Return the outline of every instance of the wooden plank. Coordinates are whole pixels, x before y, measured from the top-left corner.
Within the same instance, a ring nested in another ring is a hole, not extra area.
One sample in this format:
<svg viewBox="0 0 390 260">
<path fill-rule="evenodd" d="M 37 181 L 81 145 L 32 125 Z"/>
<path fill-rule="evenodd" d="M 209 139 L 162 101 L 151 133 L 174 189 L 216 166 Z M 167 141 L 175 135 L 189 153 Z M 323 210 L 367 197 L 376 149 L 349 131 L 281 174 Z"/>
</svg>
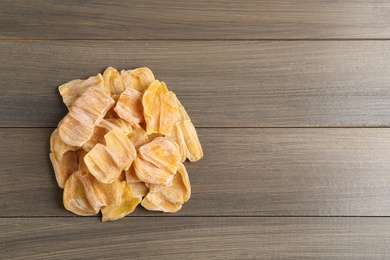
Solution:
<svg viewBox="0 0 390 260">
<path fill-rule="evenodd" d="M 165 259 L 275 259 L 283 258 L 304 259 L 390 259 L 390 218 L 384 218 L 231 218 L 216 217 L 202 218 L 160 218 L 156 217 L 140 218 L 135 217 L 111 223 L 100 223 L 97 218 L 68 218 L 0 219 L 0 246 L 3 259 L 80 259 L 93 259 L 100 258 L 121 259 L 125 258 L 148 259 L 154 258 Z"/>
<path fill-rule="evenodd" d="M 28 0 L 3 0 L 0 4 L 0 38 L 103 38 L 140 39 L 268 39 L 369 38 L 390 38 L 390 31 L 388 25 L 388 14 L 390 2 L 381 0 L 353 1 L 317 1 L 313 0 L 295 1 L 288 0 L 274 1 L 229 0 L 211 2 L 206 0 L 188 1 L 171 0 L 162 2 L 157 0 L 142 2 L 120 0 L 116 1 L 95 1 L 91 2 L 69 1 L 64 5 L 62 1 L 37 1 L 32 6 Z"/>
<path fill-rule="evenodd" d="M 66 111 L 56 87 L 74 78 L 84 78 L 102 71 L 110 65 L 119 69 L 147 66 L 153 70 L 157 78 L 166 82 L 169 88 L 175 91 L 188 111 L 196 126 L 208 127 L 223 126 L 355 126 L 390 126 L 390 94 L 389 90 L 390 74 L 390 41 L 304 42 L 279 41 L 275 42 L 195 42 L 161 41 L 157 42 L 143 41 L 138 42 L 104 41 L 1 41 L 0 46 L 0 73 L 2 94 L 0 96 L 0 127 L 25 126 L 55 127 Z"/>
<path fill-rule="evenodd" d="M 198 162 L 186 164 L 192 184 L 192 197 L 175 216 L 338 216 L 390 216 L 390 173 L 389 155 L 390 147 L 390 129 L 384 129 L 252 129 L 209 128 L 197 130 L 204 149 L 204 158 Z M 48 156 L 49 136 L 52 129 L 4 129 L 0 130 L 0 139 L 3 147 L 0 151 L 0 194 L 1 216 L 74 216 L 65 210 L 62 204 L 62 191 L 57 186 Z M 131 216 L 172 216 L 169 214 L 149 212 L 140 207 Z"/>
</svg>

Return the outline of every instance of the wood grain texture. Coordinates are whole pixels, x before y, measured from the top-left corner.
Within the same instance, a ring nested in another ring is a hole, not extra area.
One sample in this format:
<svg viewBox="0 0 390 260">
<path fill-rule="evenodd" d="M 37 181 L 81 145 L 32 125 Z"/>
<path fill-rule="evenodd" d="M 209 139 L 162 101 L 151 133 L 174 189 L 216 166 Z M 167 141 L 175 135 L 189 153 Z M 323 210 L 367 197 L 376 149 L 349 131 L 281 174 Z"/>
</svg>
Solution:
<svg viewBox="0 0 390 260">
<path fill-rule="evenodd" d="M 157 258 L 162 259 L 280 259 L 388 259 L 390 252 L 389 246 L 390 240 L 390 220 L 386 218 L 238 218 L 223 218 L 219 217 L 203 218 L 152 218 L 129 218 L 111 223 L 100 223 L 98 218 L 0 219 L 0 248 L 4 259 L 120 259 L 128 258 L 145 259 Z"/>
<path fill-rule="evenodd" d="M 3 0 L 0 4 L 0 37 L 7 38 L 59 38 L 63 39 L 74 38 L 167 39 L 284 39 L 363 38 L 390 38 L 389 19 L 390 2 L 381 0 L 366 0 L 318 1 L 314 0 L 294 1 L 290 0 L 274 1 L 266 0 L 254 1 L 248 0 L 240 1 L 236 0 L 212 1 L 203 0 L 191 1 L 132 1 L 67 1 L 65 5 L 62 1 L 37 1 L 32 5 L 27 0 Z"/>
<path fill-rule="evenodd" d="M 186 164 L 192 184 L 192 197 L 175 216 L 323 216 L 389 216 L 390 187 L 390 129 L 242 129 L 198 129 L 200 139 L 204 148 L 204 158 L 198 162 Z M 62 204 L 62 190 L 57 186 L 48 156 L 48 146 L 51 129 L 3 129 L 0 132 L 3 147 L 0 151 L 0 173 L 2 180 L 0 184 L 0 196 L 1 216 L 74 216 L 65 210 Z M 140 207 L 131 216 L 170 216 L 170 214 L 149 212 Z"/>
<path fill-rule="evenodd" d="M 223 126 L 243 126 L 247 127 L 270 126 L 390 126 L 390 120 L 390 51 L 390 41 L 306 42 L 268 42 L 225 42 L 193 42 L 161 41 L 156 42 L 86 41 L 1 41 L 0 46 L 0 55 L 2 59 L 0 66 L 0 73 L 2 93 L 0 97 L 0 127 L 29 126 L 54 127 L 66 113 L 66 107 L 62 103 L 57 87 L 73 78 L 85 78 L 103 71 L 108 65 L 123 69 L 147 66 L 153 70 L 157 78 L 166 82 L 169 88 L 176 93 L 189 113 L 196 126 L 208 127 Z"/>
</svg>

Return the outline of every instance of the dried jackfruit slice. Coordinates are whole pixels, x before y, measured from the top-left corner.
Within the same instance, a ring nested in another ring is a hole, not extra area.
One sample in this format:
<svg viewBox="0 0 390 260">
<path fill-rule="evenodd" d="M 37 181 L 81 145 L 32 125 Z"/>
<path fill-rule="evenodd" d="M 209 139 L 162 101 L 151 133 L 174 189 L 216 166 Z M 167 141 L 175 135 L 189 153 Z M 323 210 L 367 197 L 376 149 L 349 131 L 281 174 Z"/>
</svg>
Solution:
<svg viewBox="0 0 390 260">
<path fill-rule="evenodd" d="M 168 212 L 176 212 L 181 209 L 183 203 L 185 203 L 190 198 L 191 192 L 191 188 L 189 179 L 188 174 L 183 164 L 180 162 L 177 172 L 174 177 L 172 181 L 172 185 L 164 188 L 157 191 L 150 191 L 141 202 L 142 206 L 149 210 Z"/>
<path fill-rule="evenodd" d="M 114 109 L 118 101 L 120 95 L 111 95 L 111 96 L 113 99 L 115 103 L 114 106 L 111 107 L 107 112 L 104 117 L 105 119 L 114 118 L 119 118 L 118 114 L 116 113 Z"/>
<path fill-rule="evenodd" d="M 161 107 L 164 101 L 164 94 L 168 91 L 166 86 L 164 82 L 162 82 L 155 80 L 148 88 L 145 92 L 142 99 L 142 103 L 144 110 L 144 116 L 146 124 L 146 131 L 148 135 L 155 133 L 159 133 L 160 123 L 160 115 Z"/>
<path fill-rule="evenodd" d="M 126 88 L 126 87 L 122 82 L 122 80 L 120 74 L 115 68 L 109 67 L 104 71 L 103 75 L 104 85 L 107 91 L 112 95 L 120 95 Z"/>
<path fill-rule="evenodd" d="M 95 125 L 97 125 L 103 118 L 108 109 L 114 104 L 114 100 L 109 95 L 98 88 L 93 87 L 86 90 L 73 104 L 69 112 L 59 124 L 59 136 L 67 145 L 80 147 L 92 137 Z"/>
<path fill-rule="evenodd" d="M 172 179 L 174 174 L 171 173 L 165 170 L 159 168 L 155 165 L 139 157 L 137 157 L 133 162 L 136 174 L 137 174 L 138 178 L 144 182 L 148 183 L 157 184 L 162 184 L 167 185 Z"/>
<path fill-rule="evenodd" d="M 132 88 L 127 88 L 120 96 L 114 110 L 120 118 L 122 118 L 131 123 L 133 127 L 138 127 L 140 122 L 144 122 L 143 112 L 142 99 L 142 93 Z"/>
<path fill-rule="evenodd" d="M 72 80 L 60 86 L 59 87 L 59 91 L 62 97 L 63 97 L 63 101 L 68 108 L 69 109 L 77 98 L 86 90 L 91 87 L 95 87 L 103 89 L 104 87 L 103 80 L 103 76 L 100 74 L 91 77 L 86 80 L 79 80 L 81 79 Z"/>
<path fill-rule="evenodd" d="M 52 152 L 58 162 L 59 161 L 61 164 L 64 154 L 70 151 L 75 151 L 80 148 L 73 146 L 71 146 L 63 142 L 59 135 L 59 131 L 58 128 L 56 128 L 51 135 L 50 140 L 50 151 Z"/>
<path fill-rule="evenodd" d="M 84 161 L 89 170 L 100 182 L 109 183 L 117 179 L 121 172 L 128 169 L 136 156 L 136 150 L 131 142 L 121 130 L 115 127 L 115 128 L 105 135 L 104 137 L 106 144 L 105 146 L 101 144 L 96 144 L 94 148 L 84 157 Z"/>
<path fill-rule="evenodd" d="M 56 180 L 59 187 L 63 189 L 67 180 L 74 172 L 78 170 L 79 165 L 78 156 L 78 152 L 76 151 L 68 151 L 63 155 L 62 160 L 61 162 L 57 160 L 57 159 L 53 153 L 50 153 L 49 156 L 52 163 L 55 174 Z"/>
<path fill-rule="evenodd" d="M 176 96 L 173 92 L 169 91 L 163 95 L 163 101 L 161 105 L 160 117 L 159 126 L 159 133 L 166 135 L 170 134 L 176 122 L 178 121 L 179 117 L 179 104 Z"/>
<path fill-rule="evenodd" d="M 149 68 L 145 67 L 141 67 L 133 70 L 122 70 L 121 73 L 122 80 L 123 84 L 136 90 L 142 93 L 146 92 L 145 91 L 148 87 L 155 79 L 153 73 Z"/>
<path fill-rule="evenodd" d="M 103 183 L 98 181 L 92 174 L 88 172 L 83 172 L 85 173 L 80 173 L 80 179 L 83 184 L 86 196 L 90 204 L 95 210 L 99 211 L 101 207 L 106 206 L 118 205 L 121 201 L 122 197 L 122 192 L 123 190 L 120 181 L 116 179 L 110 183 Z"/>
<path fill-rule="evenodd" d="M 72 212 L 78 215 L 85 216 L 93 215 L 98 214 L 99 210 L 92 207 L 86 195 L 85 189 L 81 179 L 80 178 L 81 171 L 77 171 L 71 175 L 66 182 L 64 189 L 63 196 L 63 202 L 64 206 L 67 210 Z"/>
<path fill-rule="evenodd" d="M 78 169 L 78 156 L 77 147 L 70 146 L 63 142 L 59 136 L 59 131 L 57 127 L 53 132 L 50 139 L 50 148 L 51 152 L 49 156 L 52 163 L 55 174 L 56 179 L 58 184 L 60 188 L 64 188 L 65 183 L 71 174 Z"/>
<path fill-rule="evenodd" d="M 141 198 L 134 196 L 131 186 L 126 183 L 126 181 L 122 181 L 121 184 L 123 192 L 122 197 L 120 204 L 117 205 L 107 206 L 101 208 L 102 216 L 102 220 L 103 222 L 110 221 L 114 221 L 116 220 L 124 217 L 130 213 L 133 212 L 137 205 L 141 202 Z"/>
<path fill-rule="evenodd" d="M 106 118 L 108 119 L 104 119 L 104 121 L 110 123 L 113 127 L 112 126 L 111 131 L 115 126 L 119 128 L 125 135 L 127 135 L 131 133 L 133 129 L 131 124 L 125 120 L 121 118 Z"/>
<path fill-rule="evenodd" d="M 170 134 L 176 122 L 185 121 L 191 121 L 187 113 L 173 92 L 167 90 L 166 86 L 164 82 L 160 82 L 157 80 L 153 82 L 145 92 L 142 101 L 144 108 L 144 114 L 146 125 L 146 130 L 149 136 L 154 133 L 159 133 L 165 135 Z"/>
<path fill-rule="evenodd" d="M 135 164 L 133 163 L 130 168 L 126 171 L 125 170 L 125 175 L 127 183 L 132 187 L 132 189 L 134 196 L 142 198 L 143 197 L 147 194 L 149 190 L 145 183 L 138 177 L 135 171 Z"/>
<path fill-rule="evenodd" d="M 141 146 L 149 142 L 148 136 L 145 130 L 141 127 L 138 127 L 134 129 L 127 135 L 137 150 L 140 146 Z"/>
<path fill-rule="evenodd" d="M 140 147 L 139 150 L 139 155 L 142 159 L 146 160 L 154 165 L 159 168 L 166 171 L 172 175 L 176 173 L 180 158 L 179 150 L 178 146 L 174 143 L 162 137 L 158 137 L 151 142 Z"/>
<path fill-rule="evenodd" d="M 182 121 L 176 123 L 171 133 L 166 138 L 171 141 L 176 143 L 179 147 L 181 157 L 181 161 L 184 162 L 187 157 L 191 162 L 195 162 L 203 157 L 203 151 L 196 132 L 195 128 L 192 123 L 193 122 L 187 121 Z"/>
</svg>

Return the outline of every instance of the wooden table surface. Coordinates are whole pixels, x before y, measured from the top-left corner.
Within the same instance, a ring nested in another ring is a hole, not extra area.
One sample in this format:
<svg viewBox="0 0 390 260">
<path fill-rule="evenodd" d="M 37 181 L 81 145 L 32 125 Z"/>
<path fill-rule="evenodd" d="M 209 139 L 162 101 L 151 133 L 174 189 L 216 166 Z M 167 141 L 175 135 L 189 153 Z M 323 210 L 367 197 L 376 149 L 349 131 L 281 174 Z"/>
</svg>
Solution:
<svg viewBox="0 0 390 260">
<path fill-rule="evenodd" d="M 218 1 L 57 1 L 1 0 L 0 5 L 0 208 L 0 259 L 251 259 L 390 259 L 390 113 L 390 2 L 385 0 L 269 1 L 236 0 Z M 168 214 L 146 211 L 140 207 L 125 219 L 110 223 L 102 223 L 99 217 L 79 217 L 65 210 L 62 204 L 62 191 L 58 188 L 49 159 L 49 136 L 66 112 L 57 88 L 61 84 L 75 78 L 84 78 L 102 71 L 109 66 L 124 69 L 147 66 L 177 94 L 193 120 L 204 148 L 204 158 L 196 163 L 186 163 L 192 185 L 192 197 L 177 214 Z"/>
</svg>

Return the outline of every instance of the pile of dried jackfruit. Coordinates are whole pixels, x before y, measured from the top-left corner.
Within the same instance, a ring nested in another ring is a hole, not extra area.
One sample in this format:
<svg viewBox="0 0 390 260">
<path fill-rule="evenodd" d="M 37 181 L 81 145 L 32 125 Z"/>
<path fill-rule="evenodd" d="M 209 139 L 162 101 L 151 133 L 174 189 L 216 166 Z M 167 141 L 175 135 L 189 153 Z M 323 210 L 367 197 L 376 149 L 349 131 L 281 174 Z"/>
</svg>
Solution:
<svg viewBox="0 0 390 260">
<path fill-rule="evenodd" d="M 78 215 L 87 216 L 102 212 L 102 221 L 111 221 L 122 218 L 133 211 L 139 203 L 148 210 L 171 212 L 177 212 L 189 198 L 191 193 L 190 181 L 183 162 L 188 158 L 192 162 L 201 159 L 203 152 L 196 131 L 187 113 L 174 93 L 168 90 L 164 82 L 157 81 L 149 68 L 118 71 L 110 66 L 102 73 L 84 80 L 73 80 L 60 86 L 59 91 L 69 112 L 60 122 L 52 134 L 50 141 L 50 157 L 59 187 L 64 189 L 63 202 L 66 209 Z"/>
</svg>

